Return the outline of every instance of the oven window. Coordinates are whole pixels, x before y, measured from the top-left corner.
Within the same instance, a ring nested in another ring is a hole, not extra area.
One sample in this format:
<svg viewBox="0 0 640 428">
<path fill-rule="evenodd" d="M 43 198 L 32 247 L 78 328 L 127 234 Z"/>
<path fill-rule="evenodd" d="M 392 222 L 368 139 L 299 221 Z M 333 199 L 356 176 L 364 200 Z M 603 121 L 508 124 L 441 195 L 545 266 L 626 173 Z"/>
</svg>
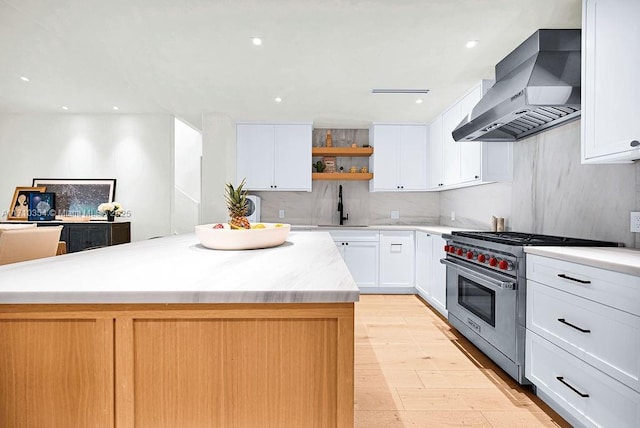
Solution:
<svg viewBox="0 0 640 428">
<path fill-rule="evenodd" d="M 495 327 L 495 291 L 481 285 L 462 276 L 458 276 L 458 303 L 493 327 Z"/>
</svg>

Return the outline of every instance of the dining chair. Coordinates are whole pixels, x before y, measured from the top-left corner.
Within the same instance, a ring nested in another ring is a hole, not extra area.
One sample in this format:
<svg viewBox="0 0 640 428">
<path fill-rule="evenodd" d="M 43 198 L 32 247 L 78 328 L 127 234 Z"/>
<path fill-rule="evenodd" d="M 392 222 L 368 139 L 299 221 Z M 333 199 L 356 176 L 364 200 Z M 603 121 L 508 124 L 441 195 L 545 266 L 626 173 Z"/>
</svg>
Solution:
<svg viewBox="0 0 640 428">
<path fill-rule="evenodd" d="M 55 256 L 57 252 L 61 233 L 63 226 L 47 226 L 45 227 L 17 228 L 0 228 L 0 265 L 48 257 Z"/>
</svg>

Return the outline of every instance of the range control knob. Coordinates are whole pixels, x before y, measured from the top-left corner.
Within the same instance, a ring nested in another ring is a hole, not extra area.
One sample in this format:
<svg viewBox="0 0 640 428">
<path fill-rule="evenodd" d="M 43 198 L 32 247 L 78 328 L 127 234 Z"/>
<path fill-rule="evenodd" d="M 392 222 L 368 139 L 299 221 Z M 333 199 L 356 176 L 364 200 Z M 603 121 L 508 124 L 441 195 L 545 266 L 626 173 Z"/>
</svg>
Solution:
<svg viewBox="0 0 640 428">
<path fill-rule="evenodd" d="M 477 260 L 481 263 L 485 263 L 486 261 L 486 256 L 484 254 L 480 254 L 479 256 L 478 254 Z"/>
<path fill-rule="evenodd" d="M 505 260 L 501 260 L 498 265 L 498 268 L 502 270 L 512 270 L 513 268 L 512 264 L 509 261 Z"/>
<path fill-rule="evenodd" d="M 498 262 L 498 259 L 494 257 L 490 257 L 489 260 L 489 265 L 493 267 L 497 266 Z"/>
<path fill-rule="evenodd" d="M 456 253 L 458 256 L 462 256 L 464 251 L 463 250 L 462 248 L 458 248 L 456 252 Z"/>
<path fill-rule="evenodd" d="M 444 248 L 444 250 L 445 252 L 449 252 L 449 247 L 450 247 L 449 245 L 445 245 Z"/>
<path fill-rule="evenodd" d="M 474 257 L 474 253 L 472 251 L 468 251 L 466 254 L 466 258 L 470 260 L 472 260 Z"/>
</svg>

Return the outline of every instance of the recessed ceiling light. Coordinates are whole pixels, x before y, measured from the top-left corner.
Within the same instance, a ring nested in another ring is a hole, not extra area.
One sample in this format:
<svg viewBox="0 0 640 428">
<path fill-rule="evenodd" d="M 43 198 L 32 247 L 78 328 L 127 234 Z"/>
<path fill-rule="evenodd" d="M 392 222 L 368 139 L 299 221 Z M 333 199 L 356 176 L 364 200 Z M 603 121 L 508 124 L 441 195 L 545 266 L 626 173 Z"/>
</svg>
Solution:
<svg viewBox="0 0 640 428">
<path fill-rule="evenodd" d="M 118 111 L 119 109 L 119 107 L 115 106 L 113 106 L 113 110 Z"/>
<path fill-rule="evenodd" d="M 253 45 L 258 46 L 262 45 L 262 39 L 258 37 L 253 37 L 252 40 Z"/>
<path fill-rule="evenodd" d="M 65 106 L 60 107 L 64 110 L 68 110 L 70 109 L 66 106 Z"/>
<path fill-rule="evenodd" d="M 418 104 L 420 104 L 424 101 L 421 99 L 416 99 L 416 101 L 414 101 Z"/>
<path fill-rule="evenodd" d="M 277 97 L 274 99 L 276 103 L 278 103 L 282 102 L 282 98 L 278 97 Z"/>
<path fill-rule="evenodd" d="M 470 40 L 466 42 L 465 46 L 470 49 L 471 48 L 475 47 L 478 43 L 478 40 Z"/>
<path fill-rule="evenodd" d="M 25 82 L 29 82 L 31 80 L 28 77 L 22 76 L 21 75 L 20 79 Z"/>
</svg>

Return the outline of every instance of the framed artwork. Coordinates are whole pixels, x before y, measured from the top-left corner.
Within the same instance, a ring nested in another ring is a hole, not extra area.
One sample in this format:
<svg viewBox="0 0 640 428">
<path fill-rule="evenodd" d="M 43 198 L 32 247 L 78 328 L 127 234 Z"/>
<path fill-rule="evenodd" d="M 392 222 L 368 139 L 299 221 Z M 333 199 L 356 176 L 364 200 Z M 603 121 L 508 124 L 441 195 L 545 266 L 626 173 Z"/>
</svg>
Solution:
<svg viewBox="0 0 640 428">
<path fill-rule="evenodd" d="M 116 179 L 61 179 L 33 178 L 33 186 L 45 186 L 47 192 L 55 192 L 56 214 L 62 216 L 102 217 L 98 210 L 98 206 L 102 203 L 114 201 L 115 193 Z"/>
<path fill-rule="evenodd" d="M 55 208 L 55 193 L 51 192 L 39 192 L 41 193 L 30 192 L 29 203 L 28 221 L 48 221 L 55 220 L 56 213 Z"/>
<path fill-rule="evenodd" d="M 16 187 L 11 203 L 7 216 L 7 220 L 28 220 L 29 200 L 30 193 L 35 192 L 42 192 L 46 191 L 46 187 Z"/>
</svg>

